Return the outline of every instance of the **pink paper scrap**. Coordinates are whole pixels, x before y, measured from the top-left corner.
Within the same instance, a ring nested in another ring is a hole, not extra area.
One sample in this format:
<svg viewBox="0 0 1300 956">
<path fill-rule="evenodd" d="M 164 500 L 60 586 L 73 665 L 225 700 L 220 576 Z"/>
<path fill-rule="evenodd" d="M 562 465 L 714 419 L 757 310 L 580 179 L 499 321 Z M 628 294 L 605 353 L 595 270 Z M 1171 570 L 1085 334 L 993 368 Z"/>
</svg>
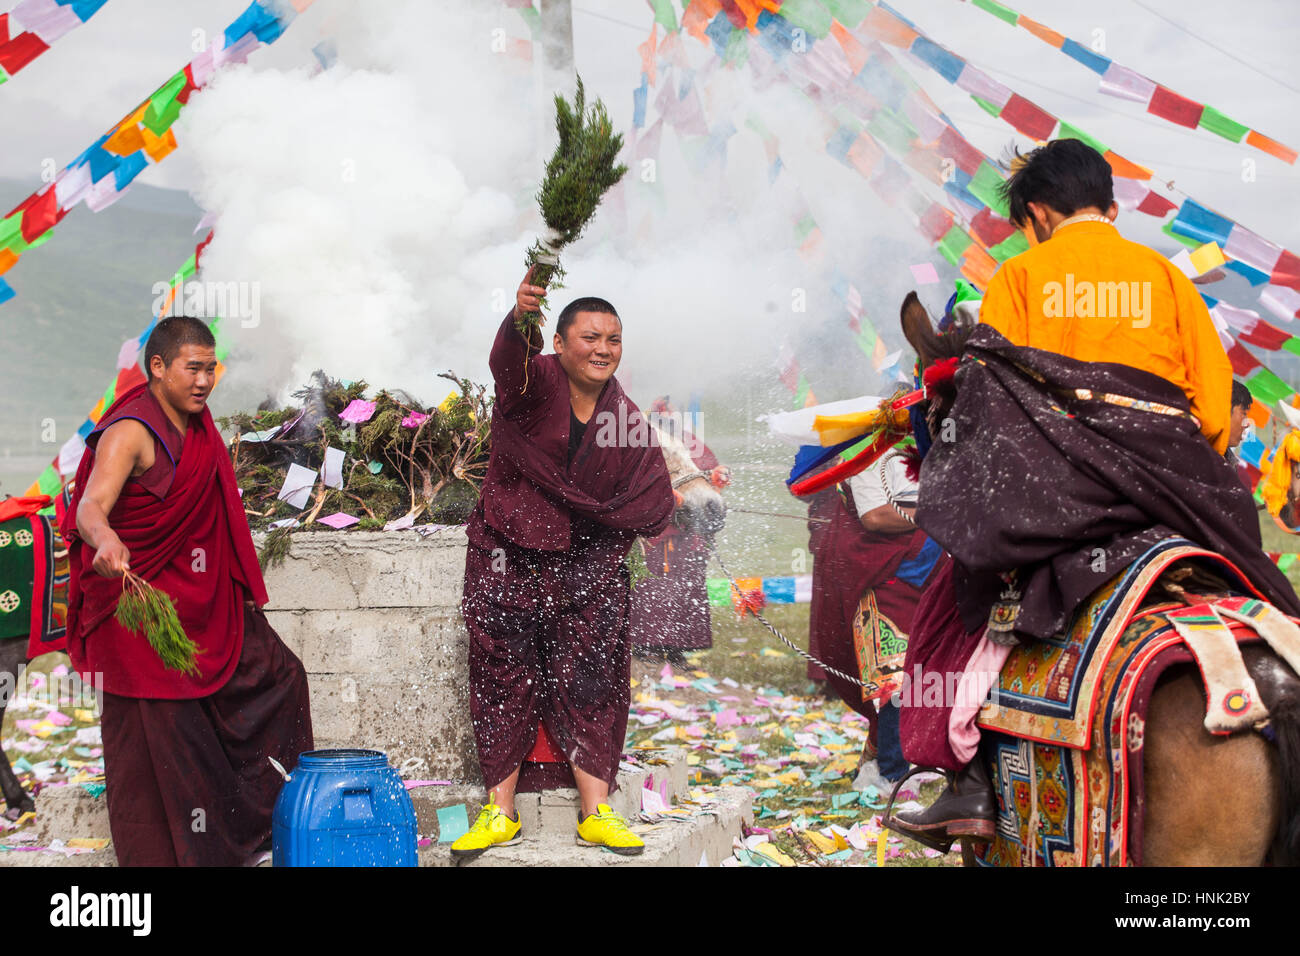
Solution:
<svg viewBox="0 0 1300 956">
<path fill-rule="evenodd" d="M 401 421 L 401 427 L 412 428 L 417 428 L 430 417 L 427 413 L 412 411 Z"/>
<path fill-rule="evenodd" d="M 447 786 L 451 785 L 451 781 L 443 780 L 410 780 L 404 782 L 407 790 L 424 787 L 433 786 Z"/>
<path fill-rule="evenodd" d="M 342 421 L 358 424 L 366 422 L 374 415 L 376 407 L 376 401 L 366 401 L 359 399 L 354 399 L 343 411 L 339 416 Z"/>
<path fill-rule="evenodd" d="M 359 523 L 360 519 L 342 512 L 338 512 L 318 519 L 320 523 L 340 530 L 355 524 Z"/>
</svg>

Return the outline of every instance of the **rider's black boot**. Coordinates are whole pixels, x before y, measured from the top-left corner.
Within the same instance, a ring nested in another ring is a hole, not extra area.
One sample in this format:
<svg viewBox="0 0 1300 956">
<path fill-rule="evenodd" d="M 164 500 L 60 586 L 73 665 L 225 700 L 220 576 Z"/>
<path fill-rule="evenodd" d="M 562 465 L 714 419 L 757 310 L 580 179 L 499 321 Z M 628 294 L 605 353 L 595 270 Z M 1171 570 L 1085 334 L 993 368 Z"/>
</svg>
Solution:
<svg viewBox="0 0 1300 956">
<path fill-rule="evenodd" d="M 987 841 L 993 838 L 996 813 L 995 798 L 984 761 L 978 753 L 959 773 L 950 778 L 948 787 L 929 808 L 892 815 L 885 822 L 886 826 L 926 844 L 946 850 L 956 838 L 963 837 Z"/>
</svg>

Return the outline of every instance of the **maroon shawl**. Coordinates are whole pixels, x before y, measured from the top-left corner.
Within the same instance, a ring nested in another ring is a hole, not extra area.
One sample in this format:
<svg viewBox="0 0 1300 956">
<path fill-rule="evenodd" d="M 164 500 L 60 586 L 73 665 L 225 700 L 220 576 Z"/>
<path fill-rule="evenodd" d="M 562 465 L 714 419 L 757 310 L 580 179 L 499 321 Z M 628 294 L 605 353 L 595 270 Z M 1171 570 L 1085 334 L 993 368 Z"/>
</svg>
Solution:
<svg viewBox="0 0 1300 956">
<path fill-rule="evenodd" d="M 671 518 L 674 501 L 662 450 L 655 444 L 627 439 L 640 433 L 641 414 L 613 377 L 604 386 L 572 463 L 566 465 L 571 403 L 567 376 L 556 355 L 533 355 L 524 366 L 525 340 L 507 315 L 494 342 L 490 362 L 497 388 L 491 427 L 491 456 L 480 499 L 468 526 L 470 541 L 480 547 L 493 548 L 489 527 L 520 547 L 552 551 L 569 550 L 575 520 L 583 530 L 595 532 L 594 524 L 620 533 L 626 539 L 623 554 L 636 535 L 651 537 L 662 531 Z"/>
<path fill-rule="evenodd" d="M 60 528 L 69 546 L 70 582 L 67 649 L 78 672 L 103 675 L 97 686 L 110 693 L 125 697 L 183 699 L 209 696 L 224 685 L 238 664 L 243 636 L 243 602 L 248 596 L 261 606 L 268 599 L 239 496 L 230 457 L 208 410 L 190 418 L 183 444 L 146 384 L 130 390 L 108 409 L 90 436 L 76 475 L 75 492 Z M 171 596 L 186 634 L 198 645 L 198 676 L 191 677 L 167 670 L 142 635 L 123 629 L 113 616 L 122 588 L 122 579 L 102 577 L 93 570 L 93 554 L 76 530 L 76 513 L 94 465 L 97 442 L 106 428 L 125 417 L 142 421 L 156 436 L 156 456 L 167 456 L 166 464 L 143 475 L 144 482 L 128 479 L 107 521 L 130 552 L 130 570 Z"/>
</svg>

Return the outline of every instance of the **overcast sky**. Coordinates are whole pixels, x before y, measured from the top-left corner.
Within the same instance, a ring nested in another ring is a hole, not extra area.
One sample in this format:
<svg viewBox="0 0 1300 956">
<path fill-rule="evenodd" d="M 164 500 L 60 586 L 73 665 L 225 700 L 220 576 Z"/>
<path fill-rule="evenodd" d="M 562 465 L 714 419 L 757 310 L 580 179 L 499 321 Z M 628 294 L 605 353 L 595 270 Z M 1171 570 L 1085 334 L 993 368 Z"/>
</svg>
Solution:
<svg viewBox="0 0 1300 956">
<path fill-rule="evenodd" d="M 1013 28 L 960 0 L 895 0 L 895 5 L 932 36 L 1048 110 L 1079 125 L 1126 156 L 1153 168 L 1160 178 L 1290 249 L 1300 249 L 1300 170 L 1255 150 L 1229 143 L 1204 131 L 1184 130 L 1144 113 L 1140 105 L 1098 94 L 1097 76 L 1021 29 Z M 1189 97 L 1211 103 L 1234 118 L 1292 146 L 1300 145 L 1300 74 L 1296 54 L 1300 23 L 1294 0 L 1240 0 L 1231 4 L 1202 0 L 1096 0 L 1083 4 L 1019 0 L 1018 10 L 1088 44 L 1101 36 L 1107 56 Z M 0 89 L 0 175 L 27 179 L 37 188 L 41 161 L 51 157 L 61 168 L 191 57 L 197 30 L 213 36 L 242 11 L 248 0 L 111 0 L 88 23 L 73 31 Z M 631 122 L 631 91 L 640 77 L 636 47 L 648 34 L 652 15 L 645 0 L 576 0 L 574 17 L 577 67 L 624 128 Z M 967 96 L 926 70 L 914 74 L 971 140 L 988 154 L 997 155 L 1013 140 L 1010 128 L 979 110 Z M 320 0 L 274 46 L 255 55 L 251 64 L 258 69 L 311 65 L 311 47 L 328 35 L 336 11 L 353 0 Z M 170 188 L 190 189 L 195 175 L 183 144 L 161 165 L 149 167 L 137 181 Z M 485 37 L 429 36 L 431 56 L 444 44 L 487 42 Z M 513 35 L 523 32 L 516 13 L 504 10 L 502 20 Z M 1134 213 L 1128 224 L 1152 237 L 1151 222 Z M 1255 160 L 1255 181 L 1243 181 L 1242 162 Z M 378 7 L 387 0 L 363 0 Z"/>
</svg>

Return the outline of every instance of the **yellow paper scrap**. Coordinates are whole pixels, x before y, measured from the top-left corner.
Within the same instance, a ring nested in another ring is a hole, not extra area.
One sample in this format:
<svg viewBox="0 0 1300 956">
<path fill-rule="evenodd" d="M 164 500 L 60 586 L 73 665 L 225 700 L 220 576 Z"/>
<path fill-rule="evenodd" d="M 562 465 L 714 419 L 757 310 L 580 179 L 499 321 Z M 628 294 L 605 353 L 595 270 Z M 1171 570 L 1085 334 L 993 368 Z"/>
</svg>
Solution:
<svg viewBox="0 0 1300 956">
<path fill-rule="evenodd" d="M 73 848 L 96 850 L 104 849 L 110 842 L 107 838 L 74 838 L 66 841 L 66 846 Z"/>
<path fill-rule="evenodd" d="M 792 859 L 782 852 L 773 844 L 769 842 L 764 842 L 755 847 L 754 852 L 759 853 L 783 866 L 792 867 L 796 865 Z"/>
<path fill-rule="evenodd" d="M 887 851 L 887 831 L 882 829 L 879 833 L 877 838 L 876 853 L 876 867 L 885 867 Z"/>
<path fill-rule="evenodd" d="M 815 831 L 807 831 L 802 835 L 810 842 L 822 853 L 828 853 L 835 852 L 837 848 L 835 841 Z"/>
<path fill-rule="evenodd" d="M 95 721 L 95 717 L 93 711 L 88 709 L 74 709 L 74 717 L 76 721 L 84 723 L 91 723 Z"/>
</svg>

